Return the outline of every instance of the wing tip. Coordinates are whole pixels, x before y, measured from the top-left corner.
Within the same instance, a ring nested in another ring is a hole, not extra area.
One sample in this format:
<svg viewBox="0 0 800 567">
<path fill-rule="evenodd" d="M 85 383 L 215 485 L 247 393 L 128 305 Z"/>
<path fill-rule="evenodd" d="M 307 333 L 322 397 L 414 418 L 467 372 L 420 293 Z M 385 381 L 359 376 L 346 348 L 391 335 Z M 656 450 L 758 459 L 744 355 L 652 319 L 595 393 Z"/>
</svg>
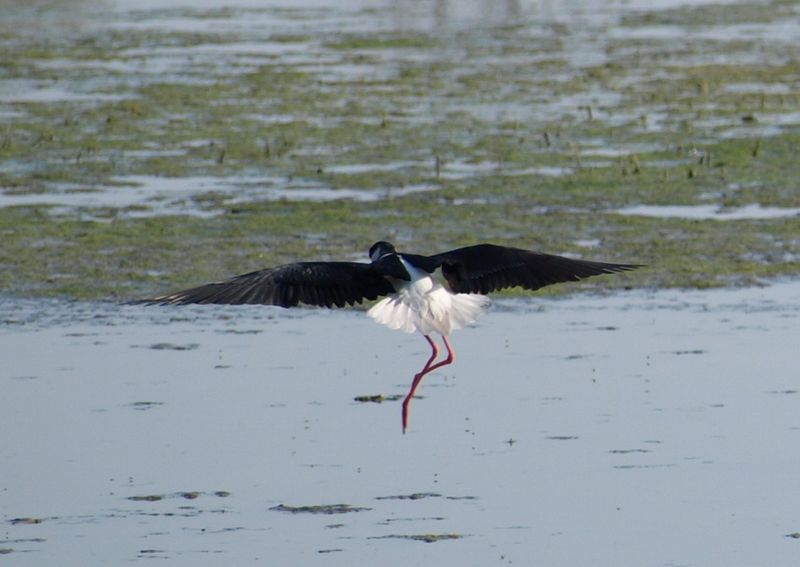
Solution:
<svg viewBox="0 0 800 567">
<path fill-rule="evenodd" d="M 643 264 L 607 264 L 605 268 L 609 271 L 602 273 L 618 273 L 625 272 L 647 267 L 647 265 Z"/>
</svg>

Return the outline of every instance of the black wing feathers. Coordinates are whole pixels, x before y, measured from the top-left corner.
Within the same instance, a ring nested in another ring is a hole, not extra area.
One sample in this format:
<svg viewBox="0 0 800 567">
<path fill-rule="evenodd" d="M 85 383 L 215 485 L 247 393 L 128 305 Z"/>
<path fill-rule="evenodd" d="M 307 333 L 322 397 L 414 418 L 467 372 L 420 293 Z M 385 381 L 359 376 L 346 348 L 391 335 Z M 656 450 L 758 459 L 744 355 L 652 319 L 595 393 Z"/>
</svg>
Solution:
<svg viewBox="0 0 800 567">
<path fill-rule="evenodd" d="M 236 276 L 227 280 L 142 300 L 134 303 L 165 304 L 260 304 L 293 307 L 300 303 L 327 307 L 351 305 L 393 293 L 398 281 L 409 281 L 410 277 L 397 255 L 391 254 L 370 264 L 350 262 L 305 262 L 289 264 Z M 480 244 L 429 256 L 402 254 L 410 263 L 430 273 L 440 267 L 451 291 L 458 293 L 488 293 L 506 288 L 519 286 L 532 291 L 554 283 L 578 280 L 595 275 L 609 274 L 636 269 L 639 265 L 594 262 L 488 244 Z"/>
<path fill-rule="evenodd" d="M 393 292 L 394 288 L 383 275 L 368 264 L 349 262 L 301 262 L 258 271 L 236 276 L 224 281 L 204 285 L 170 294 L 145 299 L 140 303 L 163 304 L 259 304 L 292 307 L 300 303 L 327 307 L 353 305 L 367 299 L 373 299 Z"/>
<path fill-rule="evenodd" d="M 460 293 L 478 293 L 485 294 L 501 289 L 519 286 L 532 291 L 554 283 L 578 280 L 595 275 L 610 274 L 634 269 L 640 266 L 629 264 L 615 264 L 572 259 L 565 257 L 488 244 L 483 244 L 454 250 L 429 257 L 429 267 L 441 266 L 443 274 L 451 290 Z"/>
</svg>

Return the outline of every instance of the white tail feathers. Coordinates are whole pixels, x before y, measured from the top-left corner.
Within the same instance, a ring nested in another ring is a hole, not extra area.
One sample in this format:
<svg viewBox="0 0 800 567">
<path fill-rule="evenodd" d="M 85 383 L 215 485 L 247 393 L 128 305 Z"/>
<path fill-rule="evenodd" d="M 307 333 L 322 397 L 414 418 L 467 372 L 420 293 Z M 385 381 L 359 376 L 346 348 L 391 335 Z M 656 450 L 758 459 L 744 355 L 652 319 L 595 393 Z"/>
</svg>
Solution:
<svg viewBox="0 0 800 567">
<path fill-rule="evenodd" d="M 490 302 L 489 298 L 480 294 L 454 294 L 428 277 L 400 290 L 395 296 L 390 296 L 381 300 L 368 311 L 368 315 L 378 323 L 410 333 L 417 330 L 426 335 L 436 332 L 445 336 L 475 321 Z"/>
</svg>

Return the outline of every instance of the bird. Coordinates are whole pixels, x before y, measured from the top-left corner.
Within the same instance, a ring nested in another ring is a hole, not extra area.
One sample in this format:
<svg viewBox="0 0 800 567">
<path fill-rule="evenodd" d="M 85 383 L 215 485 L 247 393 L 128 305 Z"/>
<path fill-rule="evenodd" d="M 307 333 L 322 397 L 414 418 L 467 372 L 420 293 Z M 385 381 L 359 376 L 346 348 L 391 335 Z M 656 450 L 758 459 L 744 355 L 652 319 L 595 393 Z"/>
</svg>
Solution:
<svg viewBox="0 0 800 567">
<path fill-rule="evenodd" d="M 402 403 L 402 431 L 406 432 L 409 420 L 409 406 L 424 376 L 455 361 L 455 353 L 448 339 L 451 333 L 474 322 L 490 303 L 489 293 L 512 287 L 534 290 L 553 284 L 637 269 L 641 264 L 609 263 L 577 259 L 512 247 L 482 243 L 427 256 L 400 252 L 389 241 L 377 241 L 369 249 L 369 263 L 346 261 L 307 261 L 286 264 L 251 272 L 184 290 L 133 301 L 140 304 L 177 305 L 196 304 L 271 305 L 289 308 L 302 304 L 329 308 L 351 306 L 370 300 L 379 300 L 367 310 L 368 316 L 378 323 L 407 333 L 420 332 L 431 348 L 431 354 L 420 371 L 414 375 L 410 388 Z M 434 333 L 440 335 L 448 354 L 437 362 L 440 350 L 433 338 Z"/>
</svg>

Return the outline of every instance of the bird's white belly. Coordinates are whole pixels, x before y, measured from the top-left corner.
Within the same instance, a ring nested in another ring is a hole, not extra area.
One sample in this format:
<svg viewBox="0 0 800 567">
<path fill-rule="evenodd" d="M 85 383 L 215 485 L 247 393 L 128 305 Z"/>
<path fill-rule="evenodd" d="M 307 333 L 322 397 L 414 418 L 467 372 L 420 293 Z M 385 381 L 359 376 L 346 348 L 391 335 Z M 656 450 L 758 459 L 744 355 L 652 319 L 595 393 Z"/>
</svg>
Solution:
<svg viewBox="0 0 800 567">
<path fill-rule="evenodd" d="M 400 258 L 412 278 L 410 282 L 403 282 L 396 293 L 381 300 L 368 311 L 368 315 L 377 322 L 391 328 L 411 332 L 417 330 L 427 335 L 435 332 L 446 335 L 475 321 L 490 301 L 488 297 L 480 294 L 453 294 L 426 272 L 415 269 Z"/>
</svg>

